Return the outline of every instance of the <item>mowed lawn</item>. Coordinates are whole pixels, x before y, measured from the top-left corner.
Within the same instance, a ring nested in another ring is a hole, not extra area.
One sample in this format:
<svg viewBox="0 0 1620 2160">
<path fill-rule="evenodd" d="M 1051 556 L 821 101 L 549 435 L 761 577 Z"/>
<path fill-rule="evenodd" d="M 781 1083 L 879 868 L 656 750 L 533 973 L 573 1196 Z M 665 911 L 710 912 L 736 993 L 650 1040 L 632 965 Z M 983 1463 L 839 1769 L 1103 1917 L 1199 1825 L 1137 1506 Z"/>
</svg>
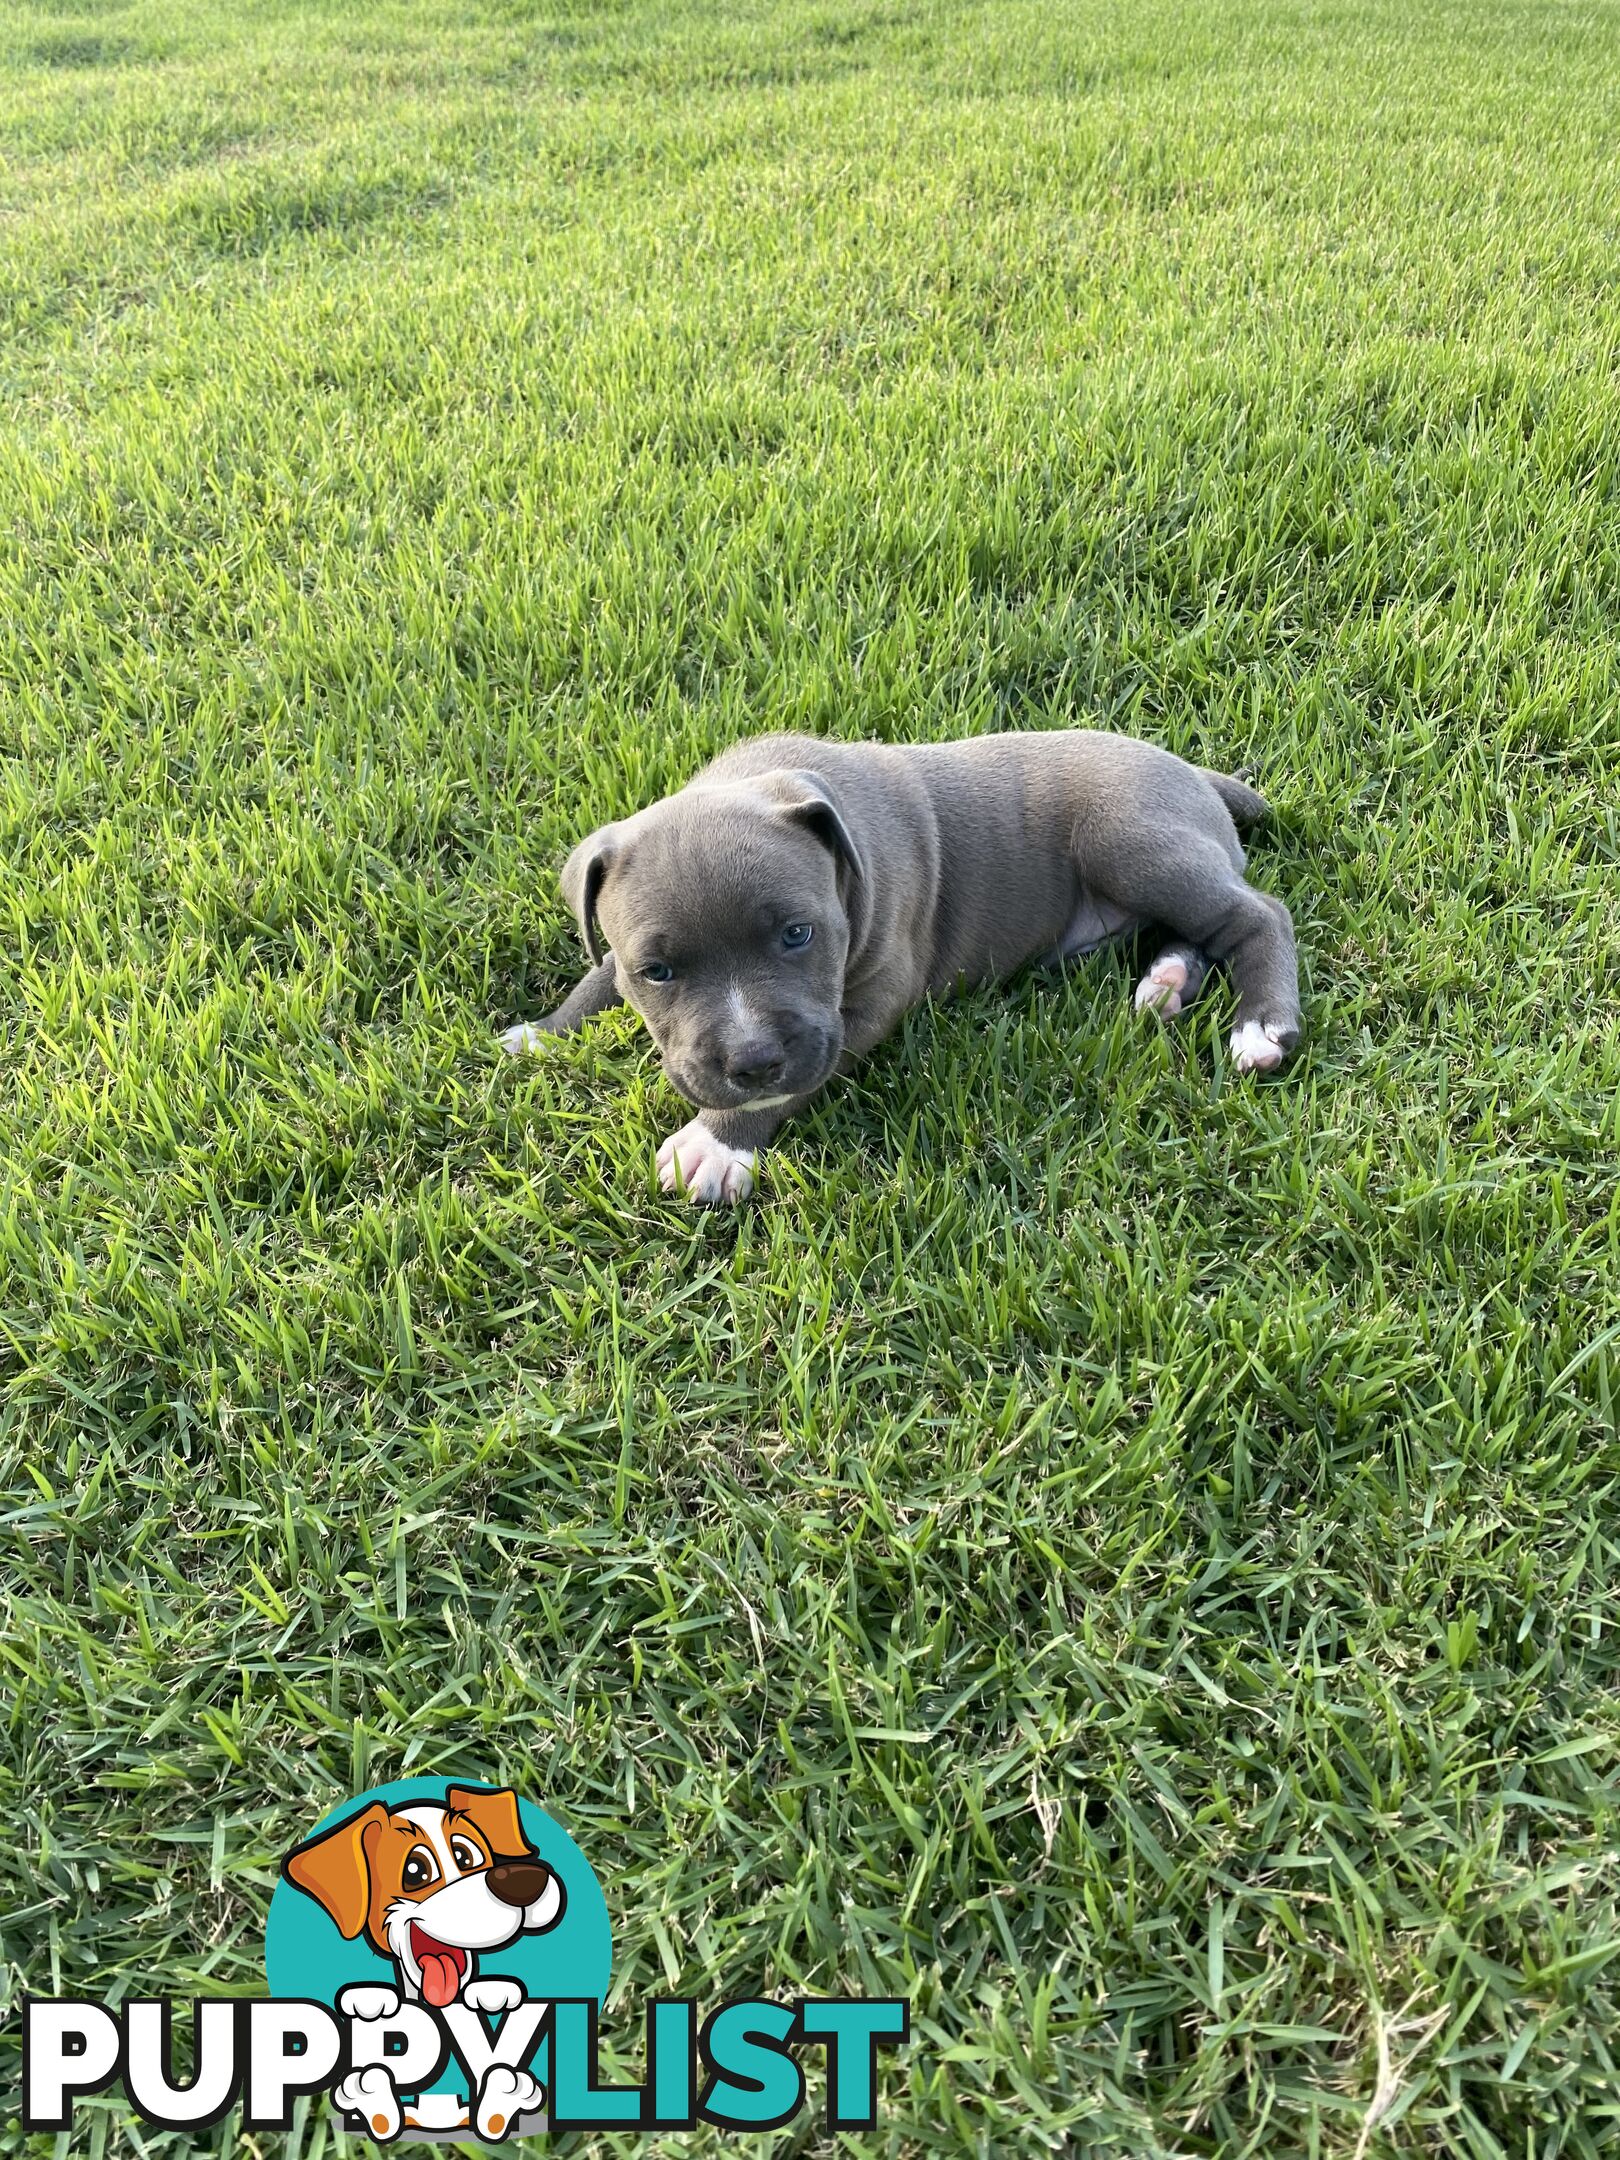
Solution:
<svg viewBox="0 0 1620 2160">
<path fill-rule="evenodd" d="M 0 1423 L 4 1457 L 0 1935 L 8 1993 L 254 1992 L 278 1858 L 336 1800 L 425 1770 L 512 1779 L 567 1824 L 603 1877 L 617 1933 L 609 2054 L 633 2076 L 647 1996 L 855 1990 L 910 1996 L 914 2044 L 887 2068 L 870 2154 L 1593 2157 L 1619 2139 L 1620 1393 L 1620 14 L 1612 4 L 819 4 L 15 0 L 0 19 Z M 572 840 L 767 726 L 906 741 L 1090 722 L 1257 773 L 1275 808 L 1251 869 L 1296 915 L 1311 1033 L 1280 1082 L 1233 1076 L 1221 993 L 1174 1035 L 1133 1019 L 1124 956 L 925 1012 L 785 1135 L 752 1205 L 717 1219 L 660 1196 L 651 1158 L 683 1111 L 627 1014 L 518 1066 L 493 1032 L 554 1003 L 580 963 L 555 871 Z M 197 2143 L 90 2113 L 72 2150 L 178 2156 Z M 665 2140 L 662 2151 L 822 2149 L 817 2110 L 776 2140 Z M 232 2154 L 331 2154 L 323 2116 L 289 2139 L 211 2133 Z"/>
</svg>

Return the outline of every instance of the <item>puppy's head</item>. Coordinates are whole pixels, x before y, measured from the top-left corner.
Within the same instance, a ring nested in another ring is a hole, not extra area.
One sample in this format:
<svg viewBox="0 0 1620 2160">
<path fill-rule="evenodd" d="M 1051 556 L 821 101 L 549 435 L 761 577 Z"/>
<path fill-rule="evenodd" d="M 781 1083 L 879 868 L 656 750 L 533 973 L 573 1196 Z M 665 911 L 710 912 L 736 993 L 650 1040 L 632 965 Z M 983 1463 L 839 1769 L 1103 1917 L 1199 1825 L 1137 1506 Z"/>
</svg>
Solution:
<svg viewBox="0 0 1620 2160">
<path fill-rule="evenodd" d="M 699 1108 L 728 1109 L 762 1106 L 818 1087 L 831 1075 L 844 1044 L 841 1009 L 852 912 L 865 874 L 836 798 L 814 773 L 783 770 L 731 783 L 697 784 L 593 835 L 576 849 L 563 870 L 563 886 L 594 960 L 612 950 L 620 992 L 646 1021 L 674 1087 Z"/>
<path fill-rule="evenodd" d="M 322 1905 L 347 1940 L 363 1936 L 375 1950 L 398 1961 L 411 1992 L 440 2007 L 454 2001 L 472 1973 L 477 1952 L 507 1946 L 523 1932 L 541 1932 L 555 1925 L 564 1911 L 563 1885 L 527 1842 L 512 1791 L 451 1787 L 444 1803 L 419 1803 L 392 1809 L 376 1802 L 295 1849 L 283 1863 L 284 1876 Z"/>
</svg>

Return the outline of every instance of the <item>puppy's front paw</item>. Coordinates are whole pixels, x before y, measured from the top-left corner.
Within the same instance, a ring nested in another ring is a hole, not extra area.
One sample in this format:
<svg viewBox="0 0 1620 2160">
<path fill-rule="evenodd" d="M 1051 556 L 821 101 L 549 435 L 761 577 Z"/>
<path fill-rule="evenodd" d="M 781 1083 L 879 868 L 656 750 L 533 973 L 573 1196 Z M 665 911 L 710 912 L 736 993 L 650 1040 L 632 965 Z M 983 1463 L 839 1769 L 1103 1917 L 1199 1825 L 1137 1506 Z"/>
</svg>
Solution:
<svg viewBox="0 0 1620 2160">
<path fill-rule="evenodd" d="M 1251 1020 L 1243 1022 L 1233 1030 L 1230 1039 L 1230 1051 L 1236 1070 L 1241 1074 L 1273 1071 L 1280 1067 L 1297 1041 L 1298 1029 L 1281 1023 L 1263 1023 Z"/>
<path fill-rule="evenodd" d="M 520 1982 L 512 1978 L 492 1977 L 472 1981 L 463 1988 L 461 2000 L 477 2012 L 490 2015 L 502 2014 L 519 2006 L 525 2000 L 525 1992 Z"/>
<path fill-rule="evenodd" d="M 521 2116 L 537 2111 L 543 2103 L 543 2089 L 531 2073 L 495 2063 L 487 2072 L 480 2089 L 476 2113 L 476 2127 L 480 2136 L 499 2140 L 508 2136 Z"/>
<path fill-rule="evenodd" d="M 401 1999 L 395 1990 L 385 1985 L 358 1984 L 342 1989 L 337 1998 L 337 2008 L 342 2015 L 367 2021 L 393 2018 L 399 2013 Z"/>
<path fill-rule="evenodd" d="M 382 2142 L 390 2141 L 398 2135 L 402 2125 L 402 2114 L 393 2081 L 386 2067 L 376 2065 L 350 2072 L 339 2081 L 333 2092 L 334 2103 L 341 2111 L 362 2121 L 373 2137 Z"/>
<path fill-rule="evenodd" d="M 660 1186 L 667 1191 L 682 1190 L 691 1201 L 708 1206 L 734 1204 L 746 1198 L 753 1188 L 754 1150 L 735 1150 L 718 1138 L 699 1116 L 667 1139 L 658 1151 L 657 1164 Z"/>
<path fill-rule="evenodd" d="M 517 1025 L 499 1034 L 497 1040 L 502 1050 L 509 1056 L 517 1056 L 534 1053 L 547 1038 L 547 1030 L 535 1023 L 528 1022 Z"/>
</svg>

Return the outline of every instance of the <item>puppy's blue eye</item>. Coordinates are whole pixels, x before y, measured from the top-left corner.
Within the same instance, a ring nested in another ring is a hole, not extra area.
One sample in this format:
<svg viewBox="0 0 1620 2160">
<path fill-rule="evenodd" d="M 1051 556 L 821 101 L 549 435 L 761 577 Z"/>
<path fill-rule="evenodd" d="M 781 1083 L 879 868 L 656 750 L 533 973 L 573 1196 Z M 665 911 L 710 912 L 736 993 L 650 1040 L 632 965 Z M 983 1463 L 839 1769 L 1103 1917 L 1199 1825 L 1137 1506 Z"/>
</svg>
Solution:
<svg viewBox="0 0 1620 2160">
<path fill-rule="evenodd" d="M 651 962 L 641 968 L 639 972 L 644 980 L 654 984 L 666 984 L 673 979 L 673 968 L 666 962 Z"/>
<path fill-rule="evenodd" d="M 813 925 L 806 923 L 795 923 L 787 926 L 782 933 L 782 944 L 789 949 L 798 949 L 808 945 L 813 936 Z"/>
</svg>

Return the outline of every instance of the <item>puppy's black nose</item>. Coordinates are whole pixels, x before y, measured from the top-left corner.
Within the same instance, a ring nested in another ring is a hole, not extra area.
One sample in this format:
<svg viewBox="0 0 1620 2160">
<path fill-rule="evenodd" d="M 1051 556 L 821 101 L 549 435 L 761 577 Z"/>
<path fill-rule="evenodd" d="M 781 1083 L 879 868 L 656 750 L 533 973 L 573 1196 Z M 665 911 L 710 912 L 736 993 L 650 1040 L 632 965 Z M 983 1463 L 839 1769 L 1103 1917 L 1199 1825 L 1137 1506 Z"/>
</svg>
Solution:
<svg viewBox="0 0 1620 2160">
<path fill-rule="evenodd" d="M 496 1861 L 486 1872 L 488 1888 L 499 1901 L 516 1908 L 527 1907 L 542 1898 L 549 1880 L 549 1869 L 543 1864 L 526 1860 Z"/>
<path fill-rule="evenodd" d="M 753 1088 L 768 1088 L 780 1079 L 785 1069 L 785 1059 L 779 1047 L 768 1040 L 759 1039 L 743 1044 L 728 1054 L 725 1064 L 726 1075 L 735 1085 Z"/>
</svg>

